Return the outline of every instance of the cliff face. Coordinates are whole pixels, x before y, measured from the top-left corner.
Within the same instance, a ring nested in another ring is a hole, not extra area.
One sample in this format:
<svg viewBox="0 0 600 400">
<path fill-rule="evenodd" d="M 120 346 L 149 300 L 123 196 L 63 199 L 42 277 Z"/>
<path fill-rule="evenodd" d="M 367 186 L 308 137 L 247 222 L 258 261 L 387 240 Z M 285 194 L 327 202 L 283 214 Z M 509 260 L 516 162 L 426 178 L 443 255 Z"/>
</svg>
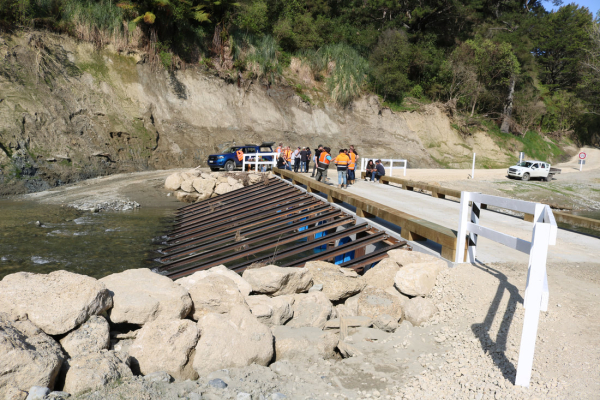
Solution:
<svg viewBox="0 0 600 400">
<path fill-rule="evenodd" d="M 41 190 L 58 184 L 109 173 L 145 169 L 205 165 L 207 156 L 234 144 L 274 141 L 295 146 L 329 145 L 333 150 L 355 144 L 361 156 L 407 158 L 411 167 L 437 166 L 438 162 L 458 167 L 467 161 L 474 147 L 491 147 L 484 137 L 470 138 L 468 143 L 451 127 L 449 119 L 436 106 L 426 106 L 422 112 L 394 113 L 382 107 L 375 96 L 363 97 L 344 110 L 331 104 L 320 107 L 308 105 L 289 87 L 282 86 L 267 88 L 255 82 L 230 83 L 200 68 L 171 72 L 142 63 L 137 55 L 125 56 L 106 49 L 100 51 L 67 37 L 33 31 L 0 36 L 0 188 L 0 193 Z"/>
</svg>

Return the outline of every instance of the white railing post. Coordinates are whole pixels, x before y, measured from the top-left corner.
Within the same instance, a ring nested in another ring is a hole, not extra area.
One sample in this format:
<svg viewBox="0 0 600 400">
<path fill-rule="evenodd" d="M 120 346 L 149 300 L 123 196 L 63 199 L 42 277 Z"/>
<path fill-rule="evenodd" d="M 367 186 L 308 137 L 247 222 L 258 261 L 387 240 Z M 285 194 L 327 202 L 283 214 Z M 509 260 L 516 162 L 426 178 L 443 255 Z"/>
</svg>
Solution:
<svg viewBox="0 0 600 400">
<path fill-rule="evenodd" d="M 391 159 L 390 162 L 390 177 L 394 176 L 393 175 L 393 161 L 395 161 Z"/>
<path fill-rule="evenodd" d="M 403 176 L 406 176 L 407 162 L 407 160 L 405 160 L 404 163 L 404 172 Z"/>
<path fill-rule="evenodd" d="M 547 258 L 548 244 L 550 240 L 551 228 L 550 224 L 544 223 L 536 223 L 534 227 L 529 266 L 530 271 L 529 280 L 526 290 L 527 291 L 529 300 L 525 312 L 517 369 L 515 384 L 520 386 L 529 387 L 531 376 L 539 319 L 542 303 L 542 296 L 546 274 L 545 267 Z"/>
<path fill-rule="evenodd" d="M 460 207 L 459 218 L 459 222 L 457 236 L 457 245 L 455 263 L 464 263 L 465 253 L 467 229 L 467 218 L 469 210 L 470 192 L 463 191 L 461 194 Z"/>
</svg>

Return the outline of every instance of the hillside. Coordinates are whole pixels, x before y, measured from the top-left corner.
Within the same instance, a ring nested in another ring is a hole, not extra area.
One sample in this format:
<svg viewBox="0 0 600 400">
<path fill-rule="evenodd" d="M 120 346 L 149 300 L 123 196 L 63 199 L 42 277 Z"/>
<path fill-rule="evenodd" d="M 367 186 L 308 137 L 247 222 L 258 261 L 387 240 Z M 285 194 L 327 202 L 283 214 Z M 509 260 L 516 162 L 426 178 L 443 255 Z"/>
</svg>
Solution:
<svg viewBox="0 0 600 400">
<path fill-rule="evenodd" d="M 239 84 L 210 69 L 198 66 L 169 71 L 146 61 L 144 53 L 131 52 L 126 55 L 116 52 L 109 46 L 99 50 L 89 43 L 78 41 L 68 36 L 39 31 L 24 30 L 0 36 L 0 194 L 35 191 L 81 179 L 113 173 L 139 170 L 204 165 L 208 155 L 233 144 L 272 141 L 298 146 L 325 144 L 335 149 L 354 144 L 363 156 L 404 158 L 409 160 L 409 167 L 469 167 L 473 151 L 478 154 L 478 165 L 488 168 L 505 166 L 514 160 L 519 150 L 526 149 L 533 156 L 559 159 L 563 152 L 556 143 L 537 135 L 520 138 L 500 133 L 497 127 L 480 123 L 469 133 L 459 133 L 443 104 L 423 104 L 410 111 L 392 111 L 375 95 L 364 95 L 344 107 L 327 100 L 311 101 L 293 85 L 302 78 L 292 67 L 285 72 L 287 78 L 279 84 L 266 87 L 257 79 L 241 79 Z"/>
</svg>

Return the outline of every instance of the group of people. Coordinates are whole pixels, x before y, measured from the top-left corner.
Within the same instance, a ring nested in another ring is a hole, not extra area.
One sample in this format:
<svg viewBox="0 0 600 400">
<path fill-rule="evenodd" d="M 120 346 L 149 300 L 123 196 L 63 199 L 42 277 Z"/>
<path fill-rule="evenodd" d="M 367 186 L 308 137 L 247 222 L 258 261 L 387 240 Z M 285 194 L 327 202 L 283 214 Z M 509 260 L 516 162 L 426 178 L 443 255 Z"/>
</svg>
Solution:
<svg viewBox="0 0 600 400">
<path fill-rule="evenodd" d="M 310 162 L 314 161 L 312 176 L 318 181 L 322 181 L 326 184 L 329 179 L 327 175 L 328 170 L 331 163 L 335 164 L 338 172 L 338 188 L 345 188 L 355 183 L 355 171 L 359 156 L 354 146 L 350 145 L 348 149 L 340 149 L 337 155 L 333 155 L 330 148 L 320 145 L 314 150 L 314 156 L 309 147 L 298 147 L 293 151 L 289 146 L 285 147 L 280 143 L 276 151 L 278 154 L 277 167 L 281 169 L 285 169 L 296 172 L 308 173 Z M 378 181 L 380 177 L 385 175 L 385 170 L 380 160 L 369 160 L 367 167 L 367 178 L 370 177 L 372 181 Z"/>
</svg>

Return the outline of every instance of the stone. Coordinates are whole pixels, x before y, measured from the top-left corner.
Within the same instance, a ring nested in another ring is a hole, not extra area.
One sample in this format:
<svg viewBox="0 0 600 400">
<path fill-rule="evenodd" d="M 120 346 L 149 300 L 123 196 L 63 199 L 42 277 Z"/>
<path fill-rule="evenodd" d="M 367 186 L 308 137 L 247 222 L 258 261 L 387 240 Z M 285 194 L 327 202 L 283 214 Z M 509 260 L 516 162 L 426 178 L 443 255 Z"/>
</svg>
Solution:
<svg viewBox="0 0 600 400">
<path fill-rule="evenodd" d="M 398 323 L 398 319 L 387 314 L 379 314 L 373 322 L 373 326 L 384 331 L 389 332 L 393 332 L 397 329 L 399 325 Z"/>
<path fill-rule="evenodd" d="M 202 172 L 200 176 L 204 179 L 216 179 L 211 175 L 213 174 L 207 173 Z"/>
<path fill-rule="evenodd" d="M 323 329 L 339 329 L 340 327 L 341 318 L 344 318 L 346 325 L 351 328 L 360 327 L 369 327 L 373 325 L 373 321 L 370 317 L 364 316 L 354 316 L 348 317 L 344 316 L 342 317 L 328 320 Z"/>
<path fill-rule="evenodd" d="M 285 325 L 296 328 L 303 327 L 315 327 L 322 328 L 328 320 L 332 317 L 333 311 L 333 306 L 326 295 L 322 292 L 311 292 L 313 293 L 299 294 L 294 295 L 295 301 L 293 307 L 294 314 L 292 319 Z"/>
<path fill-rule="evenodd" d="M 306 263 L 304 268 L 310 271 L 314 284 L 323 284 L 323 291 L 331 301 L 340 301 L 359 293 L 366 285 L 365 281 L 353 270 L 346 268 L 342 268 L 334 264 L 322 261 L 312 261 Z"/>
<path fill-rule="evenodd" d="M 24 397 L 24 393 L 34 386 L 53 388 L 55 380 L 65 357 L 62 350 L 56 341 L 27 320 L 19 321 L 12 321 L 6 313 L 0 313 L 0 399 L 6 398 L 11 391 L 15 397 Z"/>
<path fill-rule="evenodd" d="M 194 193 L 190 193 L 180 190 L 176 192 L 175 192 L 177 200 L 187 203 L 194 203 L 199 200 L 200 196 L 198 193 L 192 192 Z"/>
<path fill-rule="evenodd" d="M 387 314 L 399 320 L 402 317 L 403 313 L 401 304 L 397 297 L 394 296 L 381 289 L 368 286 L 356 297 L 357 310 L 357 314 L 361 316 L 367 316 L 375 320 L 380 314 Z"/>
<path fill-rule="evenodd" d="M 438 273 L 440 271 L 436 265 L 431 263 L 418 263 L 414 264 L 407 264 L 398 271 L 394 279 L 395 287 L 404 294 L 410 296 L 424 296 L 428 295 L 435 285 Z"/>
<path fill-rule="evenodd" d="M 275 392 L 277 393 L 273 393 L 270 398 L 272 400 L 282 400 L 287 398 L 288 397 L 279 392 Z"/>
<path fill-rule="evenodd" d="M 150 373 L 144 376 L 144 380 L 148 382 L 161 382 L 168 383 L 172 382 L 173 378 L 165 371 L 159 371 L 151 373 Z"/>
<path fill-rule="evenodd" d="M 178 190 L 181 186 L 181 184 L 184 180 L 180 173 L 174 173 L 167 177 L 166 181 L 165 182 L 165 189 L 172 191 L 174 191 Z"/>
<path fill-rule="evenodd" d="M 239 392 L 236 397 L 236 400 L 252 400 L 252 396 L 250 393 L 240 392 Z"/>
<path fill-rule="evenodd" d="M 160 318 L 167 319 L 181 319 L 186 317 L 192 309 L 192 301 L 188 293 L 184 288 L 165 276 L 157 274 L 146 268 L 126 270 L 120 273 L 116 273 L 103 278 L 99 281 L 105 284 L 113 294 L 113 307 L 109 312 L 109 320 L 113 323 L 127 323 L 141 325 Z"/>
<path fill-rule="evenodd" d="M 193 188 L 198 192 L 199 196 L 198 200 L 204 200 L 210 198 L 213 192 L 216 182 L 214 179 L 209 179 L 197 178 L 192 181 Z"/>
<path fill-rule="evenodd" d="M 193 168 L 195 169 L 191 169 L 187 171 L 186 170 L 186 174 L 191 177 L 199 177 L 203 174 L 202 173 L 199 169 Z"/>
<path fill-rule="evenodd" d="M 218 379 L 213 379 L 208 382 L 209 386 L 220 389 L 224 389 L 227 388 L 228 385 L 222 379 L 216 378 Z"/>
<path fill-rule="evenodd" d="M 68 393 L 63 391 L 53 391 L 47 396 L 46 400 L 61 400 L 66 399 L 71 397 L 71 394 Z"/>
<path fill-rule="evenodd" d="M 229 176 L 228 178 L 227 176 L 227 183 L 231 186 L 233 186 L 239 183 L 239 181 L 238 180 L 234 178 Z"/>
<path fill-rule="evenodd" d="M 186 180 L 181 183 L 181 190 L 188 193 L 192 193 L 195 192 L 195 189 L 193 185 L 193 180 Z"/>
<path fill-rule="evenodd" d="M 277 326 L 272 328 L 273 335 L 275 338 L 275 357 L 276 361 L 285 360 L 303 360 L 314 361 L 320 359 L 329 359 L 335 357 L 335 349 L 339 340 L 338 335 L 330 331 L 323 331 L 319 328 L 313 327 L 308 327 L 294 328 L 287 326 Z"/>
<path fill-rule="evenodd" d="M 384 290 L 394 286 L 394 280 L 396 273 L 400 270 L 400 266 L 395 261 L 390 258 L 387 258 L 382 260 L 364 273 L 363 278 L 367 285 L 379 288 Z"/>
<path fill-rule="evenodd" d="M 292 318 L 293 314 L 294 295 L 287 295 L 275 297 L 269 297 L 265 295 L 255 295 L 246 297 L 246 301 L 253 315 L 257 317 L 259 321 L 268 326 L 273 326 L 282 325 Z"/>
<path fill-rule="evenodd" d="M 242 276 L 223 265 L 218 265 L 207 270 L 199 271 L 193 274 L 177 280 L 176 282 L 187 288 L 190 287 L 198 281 L 212 274 L 222 275 L 234 281 L 243 296 L 247 296 L 251 293 L 252 289 L 250 284 L 242 278 Z"/>
<path fill-rule="evenodd" d="M 348 317 L 357 316 L 357 311 L 345 304 L 338 304 L 336 305 L 335 306 L 335 310 L 338 318 L 344 317 Z"/>
<path fill-rule="evenodd" d="M 231 190 L 233 190 L 231 191 L 243 188 L 244 186 L 242 182 L 239 182 L 231 186 Z"/>
<path fill-rule="evenodd" d="M 193 366 L 199 375 L 204 375 L 213 371 L 226 368 L 244 367 L 254 363 L 265 366 L 271 361 L 274 352 L 273 345 L 273 336 L 269 328 L 252 315 L 246 306 L 234 306 L 228 314 L 211 313 L 204 316 L 197 322 L 200 330 L 200 337 L 196 349 Z"/>
<path fill-rule="evenodd" d="M 61 270 L 45 274 L 39 274 L 24 272 L 20 272 L 6 276 L 0 283 L 0 310 L 9 314 L 15 319 L 25 316 L 35 325 L 50 335 L 60 335 L 74 329 L 93 315 L 98 315 L 113 306 L 111 294 L 103 283 L 90 277 Z"/>
<path fill-rule="evenodd" d="M 280 267 L 273 265 L 269 265 L 261 268 L 246 269 L 243 274 L 243 278 L 251 285 L 253 292 L 275 296 L 305 292 L 313 285 L 312 276 L 307 268 L 290 268 Z"/>
<path fill-rule="evenodd" d="M 246 301 L 233 280 L 223 275 L 214 273 L 208 275 L 201 279 L 190 277 L 189 279 L 185 278 L 177 281 L 184 288 L 188 290 L 192 300 L 192 319 L 197 321 L 203 316 L 209 313 L 219 313 L 221 314 L 229 312 L 232 307 L 238 305 L 247 307 Z"/>
<path fill-rule="evenodd" d="M 110 326 L 104 317 L 100 316 L 93 316 L 76 329 L 60 340 L 60 344 L 69 357 L 72 358 L 88 352 L 96 352 L 102 350 L 108 349 L 110 345 Z"/>
<path fill-rule="evenodd" d="M 202 395 L 200 393 L 194 392 L 192 392 L 187 395 L 188 400 L 202 400 Z"/>
<path fill-rule="evenodd" d="M 414 327 L 415 326 L 419 326 L 430 319 L 438 310 L 437 308 L 431 300 L 427 298 L 416 297 L 409 300 L 405 306 L 404 313 L 405 319 L 412 323 Z"/>
<path fill-rule="evenodd" d="M 250 185 L 256 184 L 262 182 L 263 180 L 263 175 L 261 174 L 249 174 L 248 177 L 248 181 Z"/>
<path fill-rule="evenodd" d="M 102 387 L 118 379 L 134 376 L 129 366 L 129 360 L 127 356 L 118 352 L 102 350 L 103 351 L 89 353 L 67 360 L 63 369 L 66 370 L 65 381 L 63 390 L 74 395 L 80 394 L 86 391 Z"/>
<path fill-rule="evenodd" d="M 410 298 L 399 292 L 395 286 L 393 286 L 385 289 L 386 292 L 392 295 L 397 298 L 400 302 L 403 308 L 404 308 L 406 302 L 410 300 Z"/>
<path fill-rule="evenodd" d="M 440 271 L 448 267 L 446 261 L 432 255 L 416 251 L 410 251 L 399 249 L 395 249 L 387 252 L 389 259 L 393 260 L 401 267 L 405 266 L 409 264 L 420 263 L 430 263 L 436 266 Z"/>
<path fill-rule="evenodd" d="M 29 389 L 28 394 L 26 398 L 26 400 L 43 400 L 45 396 L 49 394 L 51 390 L 47 387 L 39 386 L 34 386 Z"/>
<path fill-rule="evenodd" d="M 233 190 L 230 184 L 226 182 L 223 182 L 221 183 L 216 184 L 214 191 L 215 194 L 220 195 L 225 194 Z"/>
<path fill-rule="evenodd" d="M 197 324 L 189 320 L 166 320 L 160 319 L 146 323 L 140 330 L 129 351 L 132 366 L 142 374 L 146 375 L 156 372 L 165 371 L 178 381 L 183 381 L 187 379 L 195 380 L 199 377 L 192 366 L 193 358 L 193 352 L 197 343 L 199 335 Z"/>
<path fill-rule="evenodd" d="M 309 290 L 308 292 L 311 293 L 309 292 L 319 291 L 323 291 L 323 284 L 313 284 L 313 285 Z"/>
</svg>

